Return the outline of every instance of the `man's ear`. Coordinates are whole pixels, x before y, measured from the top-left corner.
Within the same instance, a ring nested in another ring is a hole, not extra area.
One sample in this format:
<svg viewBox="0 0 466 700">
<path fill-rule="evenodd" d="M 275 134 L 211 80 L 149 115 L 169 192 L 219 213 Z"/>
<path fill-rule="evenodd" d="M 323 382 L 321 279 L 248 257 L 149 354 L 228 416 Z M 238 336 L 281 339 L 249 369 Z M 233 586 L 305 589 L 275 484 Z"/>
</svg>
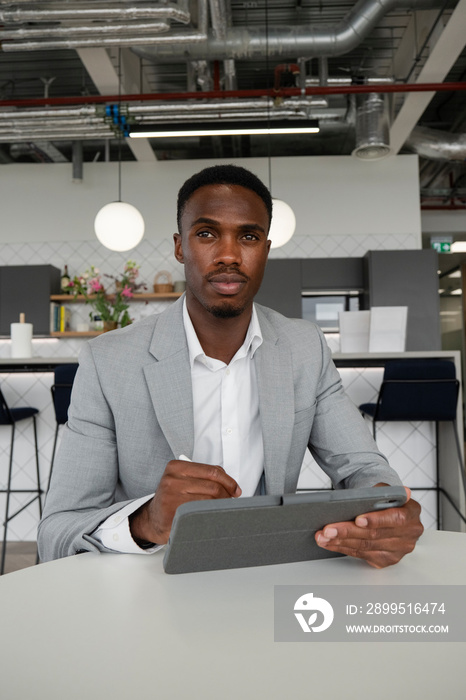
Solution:
<svg viewBox="0 0 466 700">
<path fill-rule="evenodd" d="M 173 234 L 174 244 L 174 254 L 177 261 L 183 264 L 184 264 L 184 260 L 182 248 L 182 241 L 181 234 L 179 233 L 175 233 Z"/>
</svg>

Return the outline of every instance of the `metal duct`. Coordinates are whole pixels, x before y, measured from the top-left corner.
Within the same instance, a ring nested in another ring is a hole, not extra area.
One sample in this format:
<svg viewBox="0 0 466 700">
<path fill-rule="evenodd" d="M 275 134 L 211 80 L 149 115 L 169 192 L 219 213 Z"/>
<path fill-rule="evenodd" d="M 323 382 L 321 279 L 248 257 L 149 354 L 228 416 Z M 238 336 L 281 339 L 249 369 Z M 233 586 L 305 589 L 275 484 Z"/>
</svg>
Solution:
<svg viewBox="0 0 466 700">
<path fill-rule="evenodd" d="M 211 0 L 211 12 L 215 13 L 216 29 L 205 36 L 203 32 L 151 36 L 146 38 L 134 34 L 129 38 L 101 38 L 100 42 L 66 39 L 22 42 L 8 41 L 2 45 L 3 51 L 38 50 L 83 48 L 93 46 L 134 46 L 137 54 L 150 60 L 171 59 L 175 58 L 193 60 L 253 59 L 262 60 L 266 52 L 270 58 L 326 56 L 337 56 L 347 53 L 359 45 L 386 14 L 395 8 L 426 9 L 441 6 L 441 0 L 360 0 L 342 21 L 335 25 L 322 27 L 308 26 L 274 28 L 224 27 L 218 17 L 223 1 Z M 181 9 L 176 6 L 160 5 L 149 9 L 147 5 L 125 8 L 105 5 L 103 9 L 92 7 L 67 6 L 63 9 L 63 2 L 55 5 L 47 5 L 43 10 L 15 7 L 11 10 L 0 10 L 0 22 L 4 23 L 68 19 L 85 21 L 91 18 L 109 20 L 122 18 L 121 11 L 128 21 L 142 18 L 166 17 L 189 22 L 189 12 L 182 20 L 177 16 Z M 144 15 L 151 9 L 156 14 Z M 205 4 L 199 0 L 199 9 Z"/>
<path fill-rule="evenodd" d="M 197 30 L 190 30 L 162 36 L 158 33 L 154 35 L 144 36 L 142 32 L 138 32 L 130 20 L 127 25 L 112 25 L 109 14 L 114 8 L 121 12 L 121 7 L 117 8 L 107 5 L 101 7 L 100 11 L 105 14 L 108 25 L 109 36 L 104 36 L 94 29 L 96 37 L 80 36 L 82 25 L 75 25 L 77 38 L 69 38 L 70 33 L 65 31 L 62 39 L 60 33 L 53 39 L 42 38 L 41 40 L 13 41 L 8 40 L 9 36 L 8 29 L 4 33 L 5 37 L 2 44 L 1 49 L 5 52 L 27 51 L 61 49 L 75 49 L 101 47 L 108 48 L 117 47 L 121 48 L 156 42 L 161 38 L 171 42 L 175 40 L 179 45 L 184 46 L 206 41 L 208 21 L 207 0 L 198 0 Z M 155 17 L 162 19 L 175 19 L 183 23 L 189 23 L 190 15 L 186 9 L 186 2 L 181 0 L 179 6 L 171 5 L 161 5 L 150 8 Z M 72 18 L 83 17 L 78 11 Z M 143 6 L 140 11 L 148 11 L 147 6 Z M 118 27 L 118 32 L 111 31 L 114 26 Z M 127 35 L 118 36 L 119 31 Z M 132 8 L 123 8 L 126 12 Z M 33 31 L 40 31 L 37 26 Z M 80 8 L 84 12 L 88 8 Z M 38 36 L 46 37 L 44 33 Z M 15 12 L 22 11 L 16 8 Z M 34 13 L 38 10 L 29 10 Z M 0 9 L 0 17 L 3 15 Z M 133 19 L 127 16 L 127 20 Z M 92 7 L 92 11 L 97 9 Z"/>
<path fill-rule="evenodd" d="M 0 40 L 23 40 L 47 38 L 58 38 L 97 34 L 101 36 L 112 35 L 117 35 L 146 33 L 153 32 L 157 33 L 167 32 L 170 28 L 170 24 L 166 21 L 159 21 L 155 22 L 150 22 L 129 24 L 119 24 L 115 23 L 72 26 L 44 27 L 24 28 L 12 30 L 6 30 L 0 31 Z"/>
<path fill-rule="evenodd" d="M 206 42 L 207 35 L 194 31 L 170 35 L 136 36 L 132 35 L 127 37 L 98 37 L 90 39 L 58 39 L 47 41 L 34 41 L 20 42 L 10 41 L 2 43 L 1 48 L 3 52 L 50 50 L 88 48 L 102 47 L 104 48 L 119 47 L 127 47 L 131 48 L 138 45 L 161 43 L 165 41 L 171 44 L 176 40 L 178 46 L 189 46 L 194 45 L 198 42 Z"/>
<path fill-rule="evenodd" d="M 100 3 L 96 2 L 91 4 L 70 4 L 61 2 L 42 4 L 41 9 L 33 6 L 23 8 L 17 7 L 17 2 L 10 3 L 14 9 L 0 9 L 0 22 L 4 24 L 30 22 L 53 22 L 70 20 L 75 21 L 101 21 L 124 20 L 128 21 L 146 19 L 172 19 L 187 25 L 190 21 L 190 13 L 179 5 L 173 4 L 160 4 L 151 6 L 146 4 L 126 6 L 118 3 Z"/>
<path fill-rule="evenodd" d="M 295 27 L 289 26 L 264 28 L 229 27 L 223 40 L 217 39 L 211 31 L 207 40 L 202 46 L 187 47 L 177 44 L 175 36 L 168 42 L 155 41 L 153 46 L 137 47 L 134 53 L 150 60 L 155 60 L 179 58 L 216 60 L 235 59 L 263 60 L 264 55 L 282 60 L 286 57 L 336 56 L 346 54 L 358 46 L 388 12 L 396 8 L 427 9 L 441 6 L 441 0 L 360 0 L 340 23 L 332 26 L 318 27 L 312 25 Z"/>
<path fill-rule="evenodd" d="M 357 157 L 364 160 L 374 160 L 383 158 L 390 154 L 388 117 L 384 99 L 381 95 L 373 93 L 366 96 L 362 97 L 356 111 L 356 146 L 352 154 Z"/>
<path fill-rule="evenodd" d="M 435 160 L 452 161 L 466 161 L 466 134 L 453 133 L 441 131 L 424 127 L 415 127 L 410 136 L 405 143 L 405 147 L 417 153 L 424 158 Z"/>
</svg>

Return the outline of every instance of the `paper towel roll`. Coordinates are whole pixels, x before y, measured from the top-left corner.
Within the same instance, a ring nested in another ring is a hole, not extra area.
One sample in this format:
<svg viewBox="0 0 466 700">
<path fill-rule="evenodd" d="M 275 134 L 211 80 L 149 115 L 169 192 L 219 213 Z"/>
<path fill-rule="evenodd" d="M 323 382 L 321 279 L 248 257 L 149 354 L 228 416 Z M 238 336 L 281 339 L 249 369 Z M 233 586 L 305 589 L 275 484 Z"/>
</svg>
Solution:
<svg viewBox="0 0 466 700">
<path fill-rule="evenodd" d="M 33 325 L 29 323 L 13 323 L 10 325 L 11 337 L 11 358 L 27 358 L 32 357 L 32 343 Z"/>
</svg>

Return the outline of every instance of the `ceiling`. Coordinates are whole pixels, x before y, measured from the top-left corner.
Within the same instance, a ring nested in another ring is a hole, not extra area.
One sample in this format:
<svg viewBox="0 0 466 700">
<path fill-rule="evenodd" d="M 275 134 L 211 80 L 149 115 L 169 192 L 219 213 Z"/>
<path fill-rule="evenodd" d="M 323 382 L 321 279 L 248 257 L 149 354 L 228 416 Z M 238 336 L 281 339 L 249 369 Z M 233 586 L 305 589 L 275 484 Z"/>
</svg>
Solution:
<svg viewBox="0 0 466 700">
<path fill-rule="evenodd" d="M 362 0 L 358 2 L 294 0 L 180 0 L 173 2 L 86 0 L 0 1 L 0 164 L 73 161 L 77 178 L 82 161 L 132 159 L 148 161 L 156 159 L 224 158 L 296 155 L 350 155 L 361 141 L 371 145 L 386 130 L 392 153 L 417 152 L 420 156 L 420 177 L 423 206 L 465 207 L 466 203 L 466 89 L 466 0 Z M 105 113 L 106 104 L 120 105 L 117 121 L 123 116 L 134 125 L 232 122 L 319 119 L 320 134 L 271 136 L 213 136 L 147 139 L 127 139 Z M 376 117 L 369 101 L 372 92 L 380 96 Z M 434 84 L 427 92 L 423 86 Z"/>
</svg>

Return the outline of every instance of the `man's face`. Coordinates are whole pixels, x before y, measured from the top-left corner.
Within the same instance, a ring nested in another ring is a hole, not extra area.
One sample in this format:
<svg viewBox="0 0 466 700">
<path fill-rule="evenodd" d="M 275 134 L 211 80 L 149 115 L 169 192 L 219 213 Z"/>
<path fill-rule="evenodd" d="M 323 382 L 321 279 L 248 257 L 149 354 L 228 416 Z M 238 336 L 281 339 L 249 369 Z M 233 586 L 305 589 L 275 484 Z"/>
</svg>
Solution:
<svg viewBox="0 0 466 700">
<path fill-rule="evenodd" d="M 257 194 L 246 188 L 236 185 L 209 185 L 197 189 L 186 203 L 181 219 L 181 232 L 174 235 L 176 259 L 185 265 L 188 308 L 192 311 L 204 309 L 218 318 L 231 318 L 251 309 L 253 299 L 261 284 L 270 246 L 267 236 L 269 225 L 269 217 L 265 204 Z"/>
</svg>

